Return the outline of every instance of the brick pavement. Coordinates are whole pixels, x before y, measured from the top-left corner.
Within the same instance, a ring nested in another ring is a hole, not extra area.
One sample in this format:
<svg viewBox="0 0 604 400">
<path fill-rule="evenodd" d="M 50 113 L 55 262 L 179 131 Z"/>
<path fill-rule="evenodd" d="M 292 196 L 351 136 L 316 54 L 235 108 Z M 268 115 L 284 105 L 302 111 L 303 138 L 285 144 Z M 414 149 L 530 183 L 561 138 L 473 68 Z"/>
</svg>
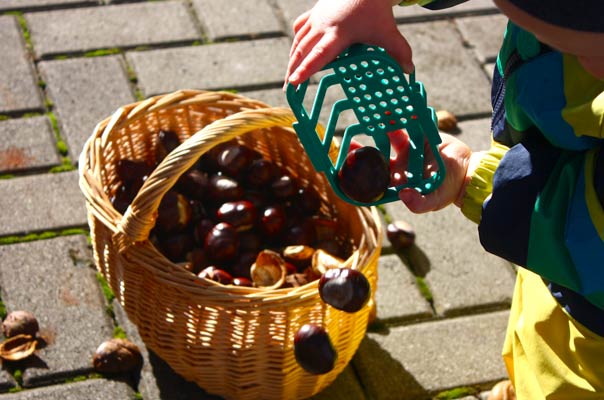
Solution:
<svg viewBox="0 0 604 400">
<path fill-rule="evenodd" d="M 217 399 L 174 373 L 170 367 L 145 347 L 118 303 L 108 304 L 90 262 L 86 215 L 75 168 L 81 148 L 96 124 L 120 106 L 148 96 L 186 88 L 213 90 L 230 89 L 277 106 L 287 106 L 281 87 L 295 17 L 313 5 L 313 0 L 176 0 L 154 1 L 68 0 L 3 0 L 0 4 L 0 48 L 4 56 L 0 68 L 0 177 L 0 228 L 0 296 L 8 311 L 22 307 L 34 311 L 52 341 L 25 364 L 5 363 L 0 371 L 0 399 Z M 500 354 L 515 273 L 509 264 L 485 253 L 478 243 L 476 229 L 454 208 L 427 215 L 412 215 L 399 203 L 384 206 L 385 220 L 407 220 L 417 231 L 417 245 L 397 255 L 386 240 L 379 265 L 378 322 L 370 329 L 351 363 L 332 385 L 314 399 L 380 400 L 427 399 L 446 391 L 451 398 L 483 399 L 490 385 L 505 376 Z M 418 79 L 425 83 L 430 106 L 455 112 L 460 119 L 460 137 L 477 150 L 489 144 L 489 75 L 506 21 L 488 0 L 475 0 L 449 10 L 431 12 L 418 7 L 396 8 L 394 15 L 413 46 Z M 92 373 L 90 358 L 98 343 L 112 336 L 116 325 L 142 347 L 145 361 L 139 380 L 107 378 Z M 338 93 L 328 93 L 328 106 L 334 102 Z M 352 122 L 352 115 L 343 115 L 342 124 Z"/>
</svg>

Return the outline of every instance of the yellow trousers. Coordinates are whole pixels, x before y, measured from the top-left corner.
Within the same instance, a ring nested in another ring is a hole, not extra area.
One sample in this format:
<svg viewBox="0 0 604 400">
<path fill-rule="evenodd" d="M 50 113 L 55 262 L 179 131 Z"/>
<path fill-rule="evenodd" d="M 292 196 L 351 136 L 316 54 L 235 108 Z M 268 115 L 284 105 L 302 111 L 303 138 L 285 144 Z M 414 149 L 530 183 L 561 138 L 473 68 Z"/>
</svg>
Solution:
<svg viewBox="0 0 604 400">
<path fill-rule="evenodd" d="M 565 400 L 604 399 L 604 338 L 590 331 L 572 318 L 553 298 L 541 277 L 523 268 L 519 268 L 512 304 L 510 317 L 503 350 L 503 358 L 509 375 L 514 385 L 518 400 Z"/>
</svg>

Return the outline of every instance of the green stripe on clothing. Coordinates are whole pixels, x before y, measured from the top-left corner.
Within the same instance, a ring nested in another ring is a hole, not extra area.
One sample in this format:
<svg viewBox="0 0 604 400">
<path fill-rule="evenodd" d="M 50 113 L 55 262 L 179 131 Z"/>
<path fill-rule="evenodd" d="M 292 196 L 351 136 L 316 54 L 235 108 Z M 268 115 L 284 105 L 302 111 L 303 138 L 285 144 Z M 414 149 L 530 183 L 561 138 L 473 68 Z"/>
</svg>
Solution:
<svg viewBox="0 0 604 400">
<path fill-rule="evenodd" d="M 577 292 L 581 292 L 580 281 L 565 243 L 564 234 L 566 224 L 567 208 L 571 201 L 580 171 L 583 166 L 583 153 L 563 153 L 557 163 L 545 187 L 538 197 L 532 213 L 527 261 L 527 268 L 551 281 L 569 288 Z"/>
</svg>

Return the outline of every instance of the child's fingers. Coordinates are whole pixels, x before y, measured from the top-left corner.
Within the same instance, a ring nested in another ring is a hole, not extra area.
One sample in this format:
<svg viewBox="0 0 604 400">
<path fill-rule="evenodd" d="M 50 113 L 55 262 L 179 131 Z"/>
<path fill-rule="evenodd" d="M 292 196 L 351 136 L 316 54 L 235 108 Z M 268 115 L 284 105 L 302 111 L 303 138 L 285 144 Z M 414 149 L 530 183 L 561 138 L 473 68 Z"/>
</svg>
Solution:
<svg viewBox="0 0 604 400">
<path fill-rule="evenodd" d="M 350 44 L 338 38 L 333 33 L 327 32 L 322 36 L 318 42 L 312 42 L 305 43 L 305 47 L 311 47 L 310 51 L 304 58 L 298 58 L 300 61 L 296 67 L 292 68 L 293 72 L 289 77 L 289 81 L 293 84 L 298 84 L 304 81 L 334 59 Z M 301 42 L 299 47 L 303 46 Z"/>
<path fill-rule="evenodd" d="M 297 70 L 300 65 L 309 55 L 318 42 L 321 40 L 321 34 L 311 29 L 305 36 L 301 38 L 296 47 L 293 51 L 290 57 L 286 75 L 286 83 L 289 82 L 295 85 L 300 83 L 307 79 L 309 75 L 301 77 L 299 75 L 294 78 L 293 73 Z"/>
<path fill-rule="evenodd" d="M 293 25 L 293 29 L 294 33 L 297 33 L 298 31 L 308 20 L 312 10 L 308 10 L 296 18 Z"/>
<path fill-rule="evenodd" d="M 296 33 L 292 42 L 292 44 L 289 55 L 290 59 L 300 44 L 300 43 L 308 34 L 312 26 L 310 23 L 307 23 L 300 27 L 300 28 Z"/>
</svg>

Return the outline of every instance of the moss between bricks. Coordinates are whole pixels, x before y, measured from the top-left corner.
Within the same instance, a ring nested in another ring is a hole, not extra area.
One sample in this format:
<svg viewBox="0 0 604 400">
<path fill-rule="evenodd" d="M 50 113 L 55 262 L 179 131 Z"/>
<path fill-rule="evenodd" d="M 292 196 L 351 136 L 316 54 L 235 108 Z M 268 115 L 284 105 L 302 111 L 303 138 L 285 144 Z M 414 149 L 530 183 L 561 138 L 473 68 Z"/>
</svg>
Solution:
<svg viewBox="0 0 604 400">
<path fill-rule="evenodd" d="M 16 11 L 10 11 L 5 13 L 5 15 L 12 15 L 16 17 L 21 28 L 26 45 L 26 46 L 29 52 L 33 49 L 33 45 L 32 45 L 30 32 L 25 19 L 22 12 Z"/>
<path fill-rule="evenodd" d="M 476 388 L 468 387 L 459 387 L 461 388 L 456 388 L 438 393 L 433 399 L 436 400 L 450 400 L 457 399 L 468 396 L 477 394 L 480 392 Z"/>
<path fill-rule="evenodd" d="M 10 236 L 0 237 L 0 245 L 8 245 L 18 243 L 34 241 L 39 240 L 44 240 L 54 238 L 61 236 L 68 236 L 81 234 L 88 235 L 88 231 L 78 228 L 73 228 L 69 229 L 65 229 L 60 231 L 49 231 L 37 233 L 28 234 L 23 236 Z"/>
</svg>

